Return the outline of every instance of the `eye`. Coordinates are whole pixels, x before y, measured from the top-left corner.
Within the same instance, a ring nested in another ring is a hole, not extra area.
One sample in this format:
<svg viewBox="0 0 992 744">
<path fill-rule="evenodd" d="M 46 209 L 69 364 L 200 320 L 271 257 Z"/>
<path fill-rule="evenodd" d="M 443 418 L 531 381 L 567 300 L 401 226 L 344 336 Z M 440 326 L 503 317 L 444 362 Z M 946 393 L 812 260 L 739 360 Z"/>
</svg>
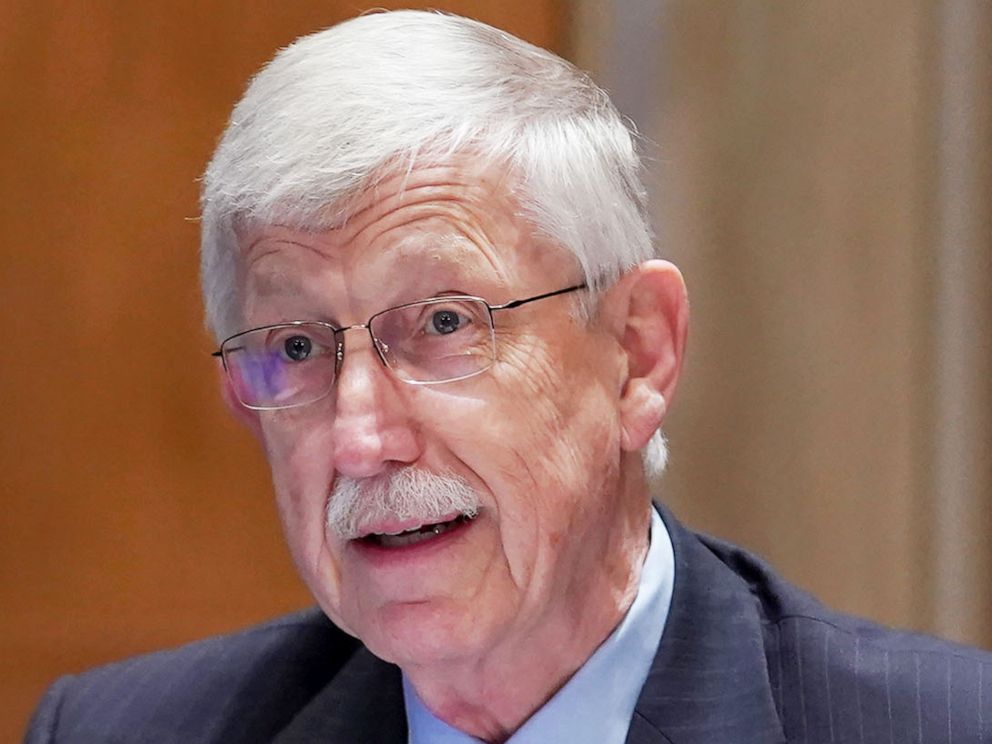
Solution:
<svg viewBox="0 0 992 744">
<path fill-rule="evenodd" d="M 460 314 L 456 311 L 451 309 L 442 309 L 434 311 L 430 314 L 425 332 L 434 335 L 447 335 L 453 333 L 463 326 L 471 322 L 469 318 Z"/>
<path fill-rule="evenodd" d="M 309 337 L 301 335 L 293 335 L 285 339 L 282 343 L 282 348 L 281 353 L 286 359 L 297 362 L 303 361 L 310 357 L 313 350 L 313 343 Z"/>
</svg>

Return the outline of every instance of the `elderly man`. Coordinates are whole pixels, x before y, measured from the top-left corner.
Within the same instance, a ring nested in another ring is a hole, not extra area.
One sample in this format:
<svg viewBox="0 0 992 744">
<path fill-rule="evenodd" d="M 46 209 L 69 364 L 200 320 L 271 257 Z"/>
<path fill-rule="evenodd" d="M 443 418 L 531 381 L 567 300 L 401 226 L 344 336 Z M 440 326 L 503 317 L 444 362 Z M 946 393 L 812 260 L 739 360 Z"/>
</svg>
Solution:
<svg viewBox="0 0 992 744">
<path fill-rule="evenodd" d="M 659 430 L 676 387 L 686 342 L 687 304 L 682 277 L 651 245 L 633 138 L 603 92 L 567 62 L 485 25 L 457 17 L 409 11 L 364 16 L 306 38 L 282 51 L 253 81 L 236 109 L 205 176 L 203 191 L 203 279 L 208 321 L 218 340 L 224 394 L 234 412 L 264 443 L 291 555 L 320 608 L 240 633 L 110 666 L 55 683 L 36 715 L 27 738 L 40 742 L 486 742 L 541 743 L 978 742 L 992 739 L 992 662 L 985 654 L 832 614 L 740 550 L 690 533 L 651 502 L 648 484 L 665 463 Z"/>
</svg>

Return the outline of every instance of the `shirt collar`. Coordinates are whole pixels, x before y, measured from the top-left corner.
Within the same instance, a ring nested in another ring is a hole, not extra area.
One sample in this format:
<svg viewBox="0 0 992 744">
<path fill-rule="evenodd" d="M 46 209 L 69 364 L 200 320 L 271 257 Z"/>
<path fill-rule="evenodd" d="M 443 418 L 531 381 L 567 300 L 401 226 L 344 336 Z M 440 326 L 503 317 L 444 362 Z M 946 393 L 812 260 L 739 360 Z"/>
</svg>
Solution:
<svg viewBox="0 0 992 744">
<path fill-rule="evenodd" d="M 675 573 L 673 548 L 669 534 L 657 511 L 652 507 L 649 549 L 642 569 L 637 596 L 621 622 L 570 680 L 508 739 L 507 744 L 545 744 L 550 741 L 567 741 L 571 744 L 622 744 L 625 740 L 635 705 L 658 647 L 670 607 Z M 410 744 L 477 744 L 478 740 L 450 726 L 433 715 L 422 702 L 404 673 L 403 688 Z"/>
</svg>

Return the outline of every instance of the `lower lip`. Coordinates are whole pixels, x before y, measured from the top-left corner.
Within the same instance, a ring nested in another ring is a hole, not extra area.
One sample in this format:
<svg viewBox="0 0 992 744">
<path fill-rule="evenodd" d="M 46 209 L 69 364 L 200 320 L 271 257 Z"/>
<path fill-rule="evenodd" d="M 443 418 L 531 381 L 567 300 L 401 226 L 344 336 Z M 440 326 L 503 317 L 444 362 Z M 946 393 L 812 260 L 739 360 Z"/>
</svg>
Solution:
<svg viewBox="0 0 992 744">
<path fill-rule="evenodd" d="M 465 520 L 453 526 L 435 537 L 408 545 L 393 547 L 386 547 L 370 540 L 353 540 L 348 545 L 364 558 L 377 564 L 385 564 L 422 558 L 444 549 L 465 536 L 475 523 L 479 517 L 469 520 Z"/>
</svg>

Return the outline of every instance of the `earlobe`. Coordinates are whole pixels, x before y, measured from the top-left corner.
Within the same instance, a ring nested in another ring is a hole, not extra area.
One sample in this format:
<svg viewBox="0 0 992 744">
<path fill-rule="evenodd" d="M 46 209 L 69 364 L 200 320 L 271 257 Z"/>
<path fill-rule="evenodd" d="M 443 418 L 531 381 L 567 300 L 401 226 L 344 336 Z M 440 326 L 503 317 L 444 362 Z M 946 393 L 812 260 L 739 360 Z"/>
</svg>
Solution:
<svg viewBox="0 0 992 744">
<path fill-rule="evenodd" d="M 645 446 L 653 433 L 660 426 L 666 412 L 666 403 L 663 395 L 654 389 L 643 378 L 630 381 L 621 402 L 621 445 L 624 450 L 631 451 L 638 450 Z"/>
<path fill-rule="evenodd" d="M 630 451 L 642 449 L 662 424 L 679 378 L 684 355 L 688 323 L 688 305 L 684 282 L 678 269 L 668 261 L 652 260 L 639 266 L 623 277 L 616 288 L 623 296 L 617 298 L 625 309 L 621 344 L 627 357 L 626 374 L 620 397 L 620 408 L 623 448 Z"/>
</svg>

